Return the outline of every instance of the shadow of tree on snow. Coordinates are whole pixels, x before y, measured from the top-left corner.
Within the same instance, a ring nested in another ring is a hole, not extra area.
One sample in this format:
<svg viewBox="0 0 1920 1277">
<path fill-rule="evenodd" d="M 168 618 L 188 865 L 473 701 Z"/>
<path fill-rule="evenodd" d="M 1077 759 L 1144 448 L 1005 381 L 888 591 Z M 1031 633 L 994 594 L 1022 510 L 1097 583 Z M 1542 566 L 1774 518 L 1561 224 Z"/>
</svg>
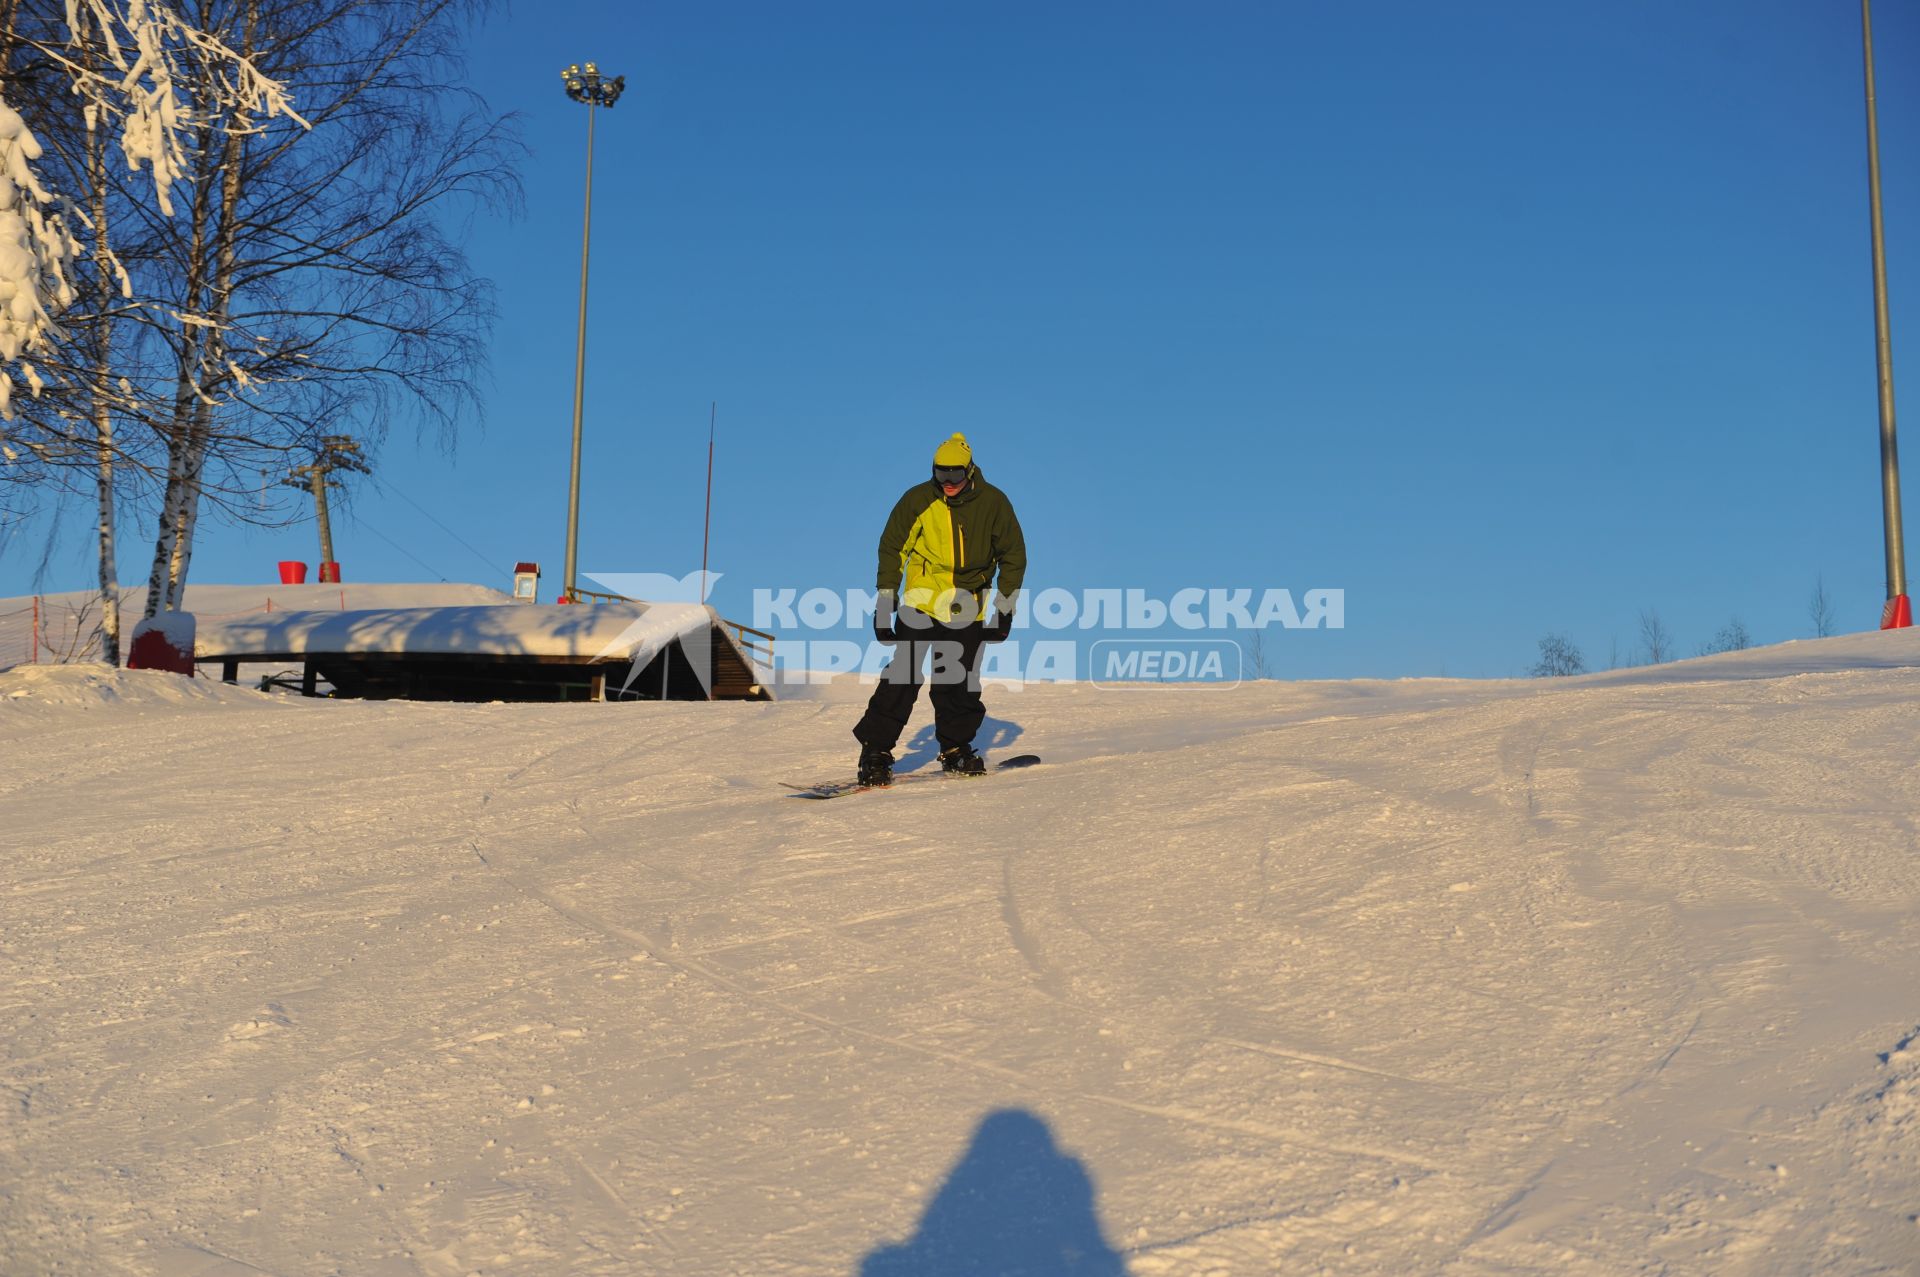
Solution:
<svg viewBox="0 0 1920 1277">
<path fill-rule="evenodd" d="M 1074 1277 L 1126 1277 L 1121 1257 L 1105 1240 L 1094 1207 L 1094 1185 L 1082 1163 L 1059 1149 L 1044 1121 L 1023 1110 L 999 1110 L 983 1118 L 968 1149 L 924 1213 L 914 1236 L 907 1242 L 874 1250 L 862 1263 L 858 1277 L 956 1277 L 989 1274 L 1011 1277 L 1067 1275 Z"/>
</svg>

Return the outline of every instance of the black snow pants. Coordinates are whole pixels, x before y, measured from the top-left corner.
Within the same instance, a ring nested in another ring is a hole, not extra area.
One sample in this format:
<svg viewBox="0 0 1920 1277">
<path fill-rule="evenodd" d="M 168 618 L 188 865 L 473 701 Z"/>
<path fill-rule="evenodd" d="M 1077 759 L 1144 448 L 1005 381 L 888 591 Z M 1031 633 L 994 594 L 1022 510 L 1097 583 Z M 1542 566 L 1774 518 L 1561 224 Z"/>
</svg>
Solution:
<svg viewBox="0 0 1920 1277">
<path fill-rule="evenodd" d="M 912 639 L 904 634 L 893 643 L 893 655 L 874 690 L 865 713 L 852 731 L 862 745 L 892 750 L 907 725 L 922 682 L 929 682 L 937 737 L 941 751 L 972 743 L 985 718 L 979 675 L 984 634 L 981 624 L 956 626 L 935 624 Z"/>
</svg>

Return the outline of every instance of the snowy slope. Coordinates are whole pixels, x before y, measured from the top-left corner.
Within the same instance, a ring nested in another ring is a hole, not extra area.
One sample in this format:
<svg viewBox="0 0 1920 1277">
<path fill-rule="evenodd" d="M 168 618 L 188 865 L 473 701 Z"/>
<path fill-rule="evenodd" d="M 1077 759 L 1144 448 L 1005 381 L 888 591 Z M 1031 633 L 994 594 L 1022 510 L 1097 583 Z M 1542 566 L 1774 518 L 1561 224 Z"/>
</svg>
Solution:
<svg viewBox="0 0 1920 1277">
<path fill-rule="evenodd" d="M 777 703 L 468 706 L 311 702 L 88 666 L 0 673 L 0 1112 L 0 1271 L 187 1274 L 742 1273 L 1855 1273 L 1911 1271 L 1920 1252 L 1920 742 L 1920 639 L 1874 634 L 1566 681 L 1276 684 L 1142 694 L 1066 685 L 990 695 L 996 750 L 1044 753 L 1036 770 L 811 804 L 774 785 L 846 772 L 859 688 Z M 923 732 L 906 765 L 931 762 Z"/>
</svg>

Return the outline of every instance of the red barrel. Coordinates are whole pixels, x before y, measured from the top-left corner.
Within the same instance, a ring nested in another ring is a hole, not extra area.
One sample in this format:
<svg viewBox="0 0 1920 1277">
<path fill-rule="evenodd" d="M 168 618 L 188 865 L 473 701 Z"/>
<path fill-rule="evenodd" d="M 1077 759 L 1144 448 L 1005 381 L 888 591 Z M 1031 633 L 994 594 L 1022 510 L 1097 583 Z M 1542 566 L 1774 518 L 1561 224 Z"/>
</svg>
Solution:
<svg viewBox="0 0 1920 1277">
<path fill-rule="evenodd" d="M 293 585 L 305 583 L 307 574 L 307 566 L 305 562 L 299 561 L 280 561 L 278 565 L 281 583 Z"/>
<path fill-rule="evenodd" d="M 341 579 L 339 562 L 321 562 L 318 566 L 318 579 L 320 583 L 340 583 Z"/>
</svg>

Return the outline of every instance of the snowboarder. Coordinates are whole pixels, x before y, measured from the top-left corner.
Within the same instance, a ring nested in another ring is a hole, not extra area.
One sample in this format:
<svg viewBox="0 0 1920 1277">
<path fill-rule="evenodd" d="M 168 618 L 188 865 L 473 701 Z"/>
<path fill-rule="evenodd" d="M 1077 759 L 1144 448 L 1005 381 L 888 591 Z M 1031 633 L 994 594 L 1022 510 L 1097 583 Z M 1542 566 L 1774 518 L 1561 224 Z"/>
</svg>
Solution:
<svg viewBox="0 0 1920 1277">
<path fill-rule="evenodd" d="M 1021 526 L 1005 493 L 985 481 L 964 435 L 957 433 L 936 448 L 930 479 L 910 487 L 894 506 L 879 540 L 874 631 L 877 639 L 893 645 L 893 655 L 853 732 L 862 747 L 857 778 L 862 786 L 884 786 L 892 783 L 893 749 L 912 712 L 927 661 L 942 770 L 962 776 L 983 775 L 986 766 L 972 745 L 985 716 L 978 677 L 982 644 L 1006 639 L 1027 565 Z"/>
</svg>

